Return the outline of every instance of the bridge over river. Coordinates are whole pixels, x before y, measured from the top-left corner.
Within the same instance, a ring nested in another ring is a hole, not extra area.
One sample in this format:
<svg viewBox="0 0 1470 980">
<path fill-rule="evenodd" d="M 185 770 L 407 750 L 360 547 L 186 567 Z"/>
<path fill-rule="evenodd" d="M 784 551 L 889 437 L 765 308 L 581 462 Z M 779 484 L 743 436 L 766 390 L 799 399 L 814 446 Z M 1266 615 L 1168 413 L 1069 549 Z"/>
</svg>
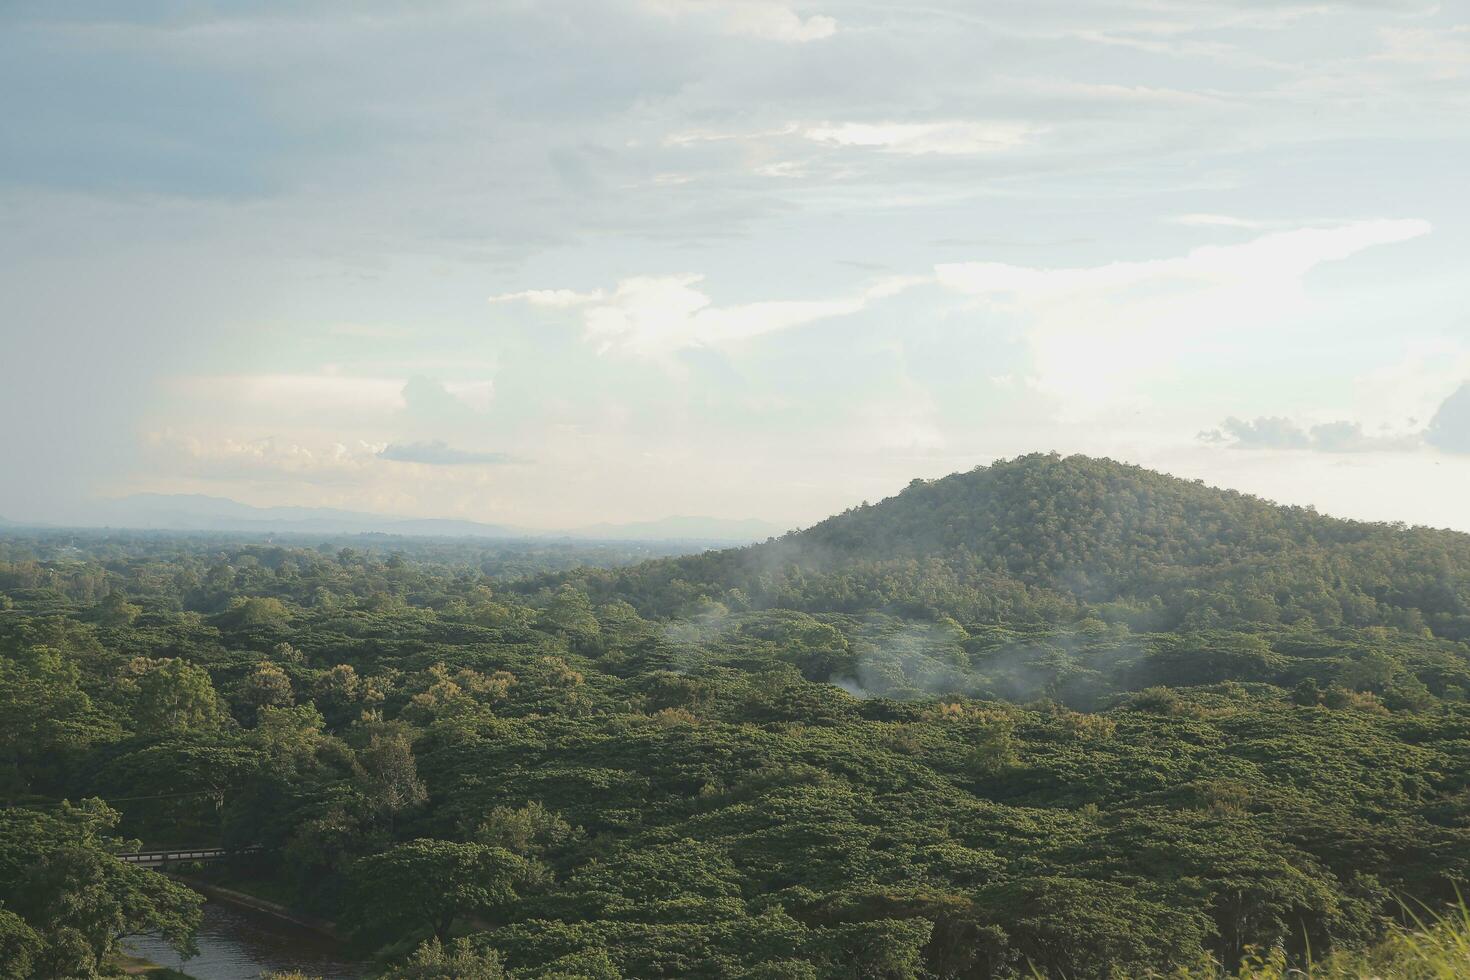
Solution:
<svg viewBox="0 0 1470 980">
<path fill-rule="evenodd" d="M 117 855 L 118 859 L 126 863 L 147 867 L 160 867 L 168 864 L 184 862 L 210 862 L 236 856 L 258 853 L 259 847 L 228 849 L 216 846 L 203 846 L 141 851 Z"/>
</svg>

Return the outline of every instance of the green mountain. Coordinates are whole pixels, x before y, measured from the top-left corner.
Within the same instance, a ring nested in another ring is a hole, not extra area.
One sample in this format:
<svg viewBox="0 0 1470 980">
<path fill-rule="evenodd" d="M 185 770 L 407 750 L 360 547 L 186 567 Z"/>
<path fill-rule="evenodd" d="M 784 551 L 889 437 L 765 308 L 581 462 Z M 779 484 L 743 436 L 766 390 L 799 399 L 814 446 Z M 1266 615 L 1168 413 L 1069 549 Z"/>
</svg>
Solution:
<svg viewBox="0 0 1470 980">
<path fill-rule="evenodd" d="M 734 607 L 779 607 L 831 612 L 885 611 L 971 623 L 1065 623 L 1093 617 L 1146 630 L 1254 625 L 1381 626 L 1457 639 L 1470 638 L 1470 535 L 1449 531 L 1347 521 L 1103 459 L 1035 454 L 932 481 L 915 481 L 894 498 L 855 508 L 774 542 L 583 577 L 597 592 L 631 597 L 645 611 L 669 616 L 689 611 L 703 598 Z"/>
</svg>

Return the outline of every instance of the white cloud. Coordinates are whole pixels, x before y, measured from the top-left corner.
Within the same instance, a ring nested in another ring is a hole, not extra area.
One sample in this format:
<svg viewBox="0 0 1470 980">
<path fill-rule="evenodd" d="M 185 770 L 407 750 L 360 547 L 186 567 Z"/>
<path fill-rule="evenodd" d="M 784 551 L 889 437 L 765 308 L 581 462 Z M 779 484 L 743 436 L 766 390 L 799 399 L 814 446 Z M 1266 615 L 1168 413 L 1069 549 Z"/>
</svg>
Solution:
<svg viewBox="0 0 1470 980">
<path fill-rule="evenodd" d="M 935 267 L 939 283 L 1000 313 L 1018 317 L 1026 330 L 1040 386 L 1060 400 L 1077 419 L 1138 397 L 1139 388 L 1210 338 L 1237 337 L 1246 332 L 1285 329 L 1308 306 L 1303 277 L 1323 263 L 1343 259 L 1372 246 L 1404 241 L 1430 232 L 1429 222 L 1414 220 L 1383 220 L 1271 233 L 1237 245 L 1199 247 L 1177 258 L 1118 262 L 1082 268 L 1042 268 L 987 262 L 945 264 Z"/>
<path fill-rule="evenodd" d="M 801 131 L 804 138 L 817 142 L 849 147 L 869 148 L 907 155 L 964 155 L 1012 149 L 1022 145 L 1041 130 L 1025 123 L 949 120 L 920 123 L 878 122 L 867 123 L 851 122 L 808 126 Z"/>
<path fill-rule="evenodd" d="M 440 404 L 460 411 L 487 412 L 494 399 L 494 383 L 490 380 L 431 381 L 423 378 L 344 376 L 329 369 L 320 373 L 215 375 L 192 376 L 176 380 L 174 387 L 181 395 L 208 407 L 212 414 L 233 418 L 254 428 L 275 431 L 307 421 L 318 425 L 356 426 L 366 423 L 384 424 L 413 406 L 412 393 L 438 392 Z"/>
<path fill-rule="evenodd" d="M 534 306 L 557 308 L 565 308 L 579 305 L 603 298 L 604 294 L 600 291 L 581 293 L 568 289 L 559 289 L 539 290 L 534 289 L 494 295 L 489 298 L 490 303 L 515 302 L 524 302 Z"/>
<path fill-rule="evenodd" d="M 1398 453 L 1415 451 L 1423 447 L 1423 433 L 1415 431 L 1386 431 L 1375 433 L 1366 431 L 1360 421 L 1339 419 L 1308 425 L 1284 417 L 1261 417 L 1251 420 L 1232 417 L 1223 421 L 1219 429 L 1200 433 L 1200 441 L 1240 449 L 1306 451 L 1337 454 L 1380 452 Z"/>
<path fill-rule="evenodd" d="M 1076 81 L 1064 78 L 1006 76 L 1002 80 L 1007 87 L 1016 91 L 1091 102 L 1191 107 L 1222 106 L 1230 103 L 1236 97 L 1211 91 L 1198 91 L 1169 87 Z"/>
<path fill-rule="evenodd" d="M 348 444 L 340 442 L 307 443 L 299 440 L 274 438 L 242 439 L 163 430 L 147 433 L 144 444 L 162 467 L 192 476 L 210 478 L 287 478 L 313 482 L 351 481 L 362 477 L 385 446 L 362 442 Z"/>
<path fill-rule="evenodd" d="M 787 43 L 805 43 L 831 37 L 838 29 L 837 21 L 830 16 L 819 14 L 802 17 L 790 4 L 774 0 L 643 0 L 644 8 L 667 17 L 695 16 L 712 18 L 725 33 Z"/>
<path fill-rule="evenodd" d="M 1362 416 L 1387 425 L 1423 425 L 1431 419 L 1441 405 L 1470 375 L 1470 345 L 1447 337 L 1407 342 L 1398 360 L 1382 365 L 1354 381 L 1354 393 L 1358 411 Z"/>
<path fill-rule="evenodd" d="M 813 172 L 810 166 L 805 162 L 792 160 L 785 160 L 756 167 L 755 172 L 761 176 L 782 179 L 800 179 L 810 177 Z"/>
<path fill-rule="evenodd" d="M 666 145 L 682 145 L 712 142 L 740 141 L 766 139 L 790 136 L 799 132 L 801 128 L 800 124 L 792 122 L 778 127 L 755 130 L 721 130 L 704 128 L 685 130 L 666 136 L 663 141 Z"/>
<path fill-rule="evenodd" d="M 1383 220 L 1352 223 L 1334 228 L 1314 228 L 1269 234 L 1243 244 L 1223 246 L 1201 246 L 1180 257 L 1158 260 L 1116 262 L 1094 267 L 1066 269 L 1035 268 L 984 262 L 945 264 L 935 267 L 940 282 L 959 291 L 974 294 L 1008 293 L 1020 296 L 1056 297 L 1117 289 L 1155 282 L 1193 282 L 1201 285 L 1274 284 L 1293 282 L 1320 263 L 1345 258 L 1370 246 L 1407 240 L 1430 232 L 1430 223 L 1419 220 Z"/>
<path fill-rule="evenodd" d="M 377 458 L 389 461 L 437 466 L 503 465 L 520 461 L 516 457 L 498 451 L 467 450 L 451 446 L 443 440 L 432 440 L 423 442 L 391 443 L 376 454 Z"/>
<path fill-rule="evenodd" d="M 1241 218 L 1227 215 L 1204 213 L 1190 213 L 1172 216 L 1169 220 L 1177 224 L 1194 227 L 1226 227 L 1253 230 L 1263 230 L 1280 225 L 1274 222 Z"/>
<path fill-rule="evenodd" d="M 585 312 L 586 336 L 603 350 L 617 348 L 648 357 L 689 347 L 715 346 L 797 326 L 820 319 L 857 312 L 864 304 L 859 300 L 807 301 L 771 301 L 725 307 L 714 306 L 709 296 L 695 288 L 703 276 L 637 277 L 621 281 L 609 300 L 591 305 Z"/>
<path fill-rule="evenodd" d="M 1470 25 L 1460 25 L 1450 28 L 1391 28 L 1380 31 L 1386 48 L 1376 59 L 1420 67 L 1437 80 L 1452 80 L 1470 75 Z"/>
<path fill-rule="evenodd" d="M 375 412 L 399 410 L 404 404 L 402 395 L 403 381 L 397 378 L 344 376 L 331 374 L 261 374 L 253 375 L 199 376 L 182 379 L 180 385 L 186 392 L 198 395 L 212 402 L 228 402 L 244 408 L 310 414 L 322 410 Z"/>
<path fill-rule="evenodd" d="M 494 383 L 490 381 L 476 381 L 460 382 L 453 381 L 442 383 L 445 390 L 473 411 L 488 412 L 492 405 L 494 394 Z"/>
<path fill-rule="evenodd" d="M 851 121 L 789 122 L 780 126 L 751 130 L 692 129 L 669 134 L 662 142 L 675 146 L 719 142 L 762 142 L 780 140 L 802 140 L 832 148 L 868 150 L 910 156 L 943 155 L 970 155 L 1014 150 L 1027 144 L 1046 129 L 1031 123 L 1003 120 L 950 120 L 918 122 L 875 121 Z M 803 166 L 794 160 L 762 164 L 757 170 L 769 176 L 791 176 Z"/>
<path fill-rule="evenodd" d="M 917 283 L 931 281 L 929 277 L 890 277 L 879 281 L 858 296 L 844 299 L 765 301 L 720 307 L 697 286 L 704 280 L 702 275 L 640 276 L 621 280 L 610 293 L 600 290 L 580 294 L 567 290 L 537 290 L 492 297 L 492 302 L 519 300 L 551 307 L 581 306 L 586 339 L 604 352 L 614 350 L 654 358 L 687 348 L 721 346 L 828 318 L 856 313 L 871 300 L 889 297 Z M 557 301 L 549 303 L 538 298 L 551 294 Z"/>
</svg>

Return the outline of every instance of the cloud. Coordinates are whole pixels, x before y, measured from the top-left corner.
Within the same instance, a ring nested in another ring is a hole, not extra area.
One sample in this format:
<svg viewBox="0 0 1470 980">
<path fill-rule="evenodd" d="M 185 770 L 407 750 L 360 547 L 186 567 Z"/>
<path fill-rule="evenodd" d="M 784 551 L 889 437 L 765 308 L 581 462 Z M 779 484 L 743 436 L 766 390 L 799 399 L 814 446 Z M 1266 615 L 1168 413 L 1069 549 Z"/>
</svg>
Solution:
<svg viewBox="0 0 1470 980">
<path fill-rule="evenodd" d="M 351 449 L 363 493 L 390 493 L 404 512 L 514 507 L 568 522 L 683 508 L 679 496 L 814 518 L 924 466 L 866 455 L 859 442 L 986 456 L 1044 445 L 1132 456 L 1234 414 L 1360 420 L 1367 434 L 1424 428 L 1470 369 L 1427 355 L 1380 384 L 1366 380 L 1411 345 L 1465 337 L 1457 187 L 1467 86 L 1432 79 L 1459 70 L 1461 11 L 1407 17 L 1399 0 L 1287 1 L 1292 10 L 1322 9 L 1296 24 L 1266 0 L 903 5 L 807 0 L 583 3 L 437 4 L 377 0 L 350 17 L 324 17 L 318 5 L 146 5 L 0 4 L 0 98 L 14 124 L 0 132 L 0 212 L 15 231 L 0 270 L 7 309 L 0 406 L 13 419 L 0 448 L 31 475 L 0 483 L 0 513 L 45 510 L 53 498 L 110 479 L 166 480 L 172 471 L 139 454 L 136 434 L 176 426 L 213 442 L 231 437 L 242 482 L 287 466 L 326 474 L 334 443 L 446 443 L 534 456 L 537 466 L 412 466 Z M 1252 252 L 1258 271 L 1216 274 L 1184 254 L 1195 243 L 1238 244 L 1383 201 L 1445 225 L 1445 234 L 1300 275 Z M 936 263 L 983 259 L 1040 271 L 1044 282 L 1016 292 L 923 291 L 880 303 L 863 287 L 883 271 L 836 266 L 844 258 L 933 276 Z M 1377 461 L 1306 452 L 1263 454 L 1262 469 Z M 884 368 L 886 341 L 901 347 L 932 412 Z M 1120 260 L 1152 260 L 1126 284 L 1069 275 Z M 619 279 L 705 271 L 709 279 L 620 290 Z M 1193 447 L 1225 472 L 1258 459 Z M 315 476 L 301 498 L 331 503 Z M 184 392 L 164 378 L 207 376 Z M 1384 36 L 1385 27 L 1445 29 Z M 650 480 L 650 457 L 673 461 Z M 490 291 L 517 297 L 485 308 Z M 1249 33 L 1268 18 L 1279 35 Z"/>
<path fill-rule="evenodd" d="M 1181 359 L 1209 338 L 1236 343 L 1248 333 L 1288 328 L 1311 312 L 1305 280 L 1313 269 L 1378 245 L 1400 242 L 1430 233 L 1431 225 L 1423 220 L 1380 220 L 1273 232 L 1239 244 L 1202 246 L 1176 257 L 1067 268 L 1034 267 L 992 262 L 938 264 L 934 271 L 940 285 L 972 298 L 997 318 L 1013 318 L 1024 331 L 1040 387 L 1058 399 L 1064 416 L 1089 418 L 1100 408 L 1136 399 L 1148 381 L 1176 369 Z"/>
<path fill-rule="evenodd" d="M 1242 218 L 1226 215 L 1203 213 L 1191 213 L 1172 216 L 1169 220 L 1177 224 L 1195 227 L 1226 227 L 1253 230 L 1264 230 L 1279 226 L 1280 223 Z"/>
<path fill-rule="evenodd" d="M 684 130 L 666 135 L 663 140 L 664 145 L 677 146 L 694 144 L 744 141 L 788 137 L 800 133 L 802 127 L 800 123 L 792 122 L 777 127 L 754 130 L 731 130 L 700 128 Z"/>
<path fill-rule="evenodd" d="M 803 17 L 788 4 L 774 0 L 643 0 L 644 8 L 671 18 L 689 16 L 712 18 L 724 33 L 786 43 L 802 43 L 826 39 L 836 33 L 838 26 L 834 18 L 819 13 Z"/>
<path fill-rule="evenodd" d="M 199 376 L 183 378 L 178 382 L 180 389 L 212 401 L 227 401 L 253 411 L 281 411 L 313 414 L 320 411 L 381 412 L 402 408 L 404 404 L 401 380 L 380 377 L 357 377 L 329 374 L 282 374 Z"/>
<path fill-rule="evenodd" d="M 1244 420 L 1232 417 L 1225 420 L 1219 429 L 1201 433 L 1199 438 L 1204 442 L 1242 449 L 1291 450 L 1331 453 L 1406 452 L 1420 449 L 1424 440 L 1419 433 L 1372 435 L 1365 432 L 1360 422 L 1343 420 L 1323 423 L 1306 428 L 1289 419 L 1281 417 L 1260 417 L 1253 420 Z"/>
<path fill-rule="evenodd" d="M 1243 244 L 1199 247 L 1180 257 L 1157 260 L 1116 262 L 1097 267 L 1064 269 L 1034 268 L 986 262 L 944 264 L 935 267 L 940 282 L 958 291 L 978 295 L 1054 296 L 1125 289 L 1151 283 L 1194 283 L 1203 286 L 1292 281 L 1324 262 L 1343 259 L 1371 246 L 1399 242 L 1430 233 L 1432 226 L 1423 220 L 1384 220 L 1351 223 L 1333 228 L 1311 228 L 1268 234 Z"/>
<path fill-rule="evenodd" d="M 711 297 L 697 287 L 705 279 L 701 274 L 674 276 L 639 276 L 621 280 L 612 291 L 533 290 L 490 297 L 492 303 L 520 300 L 534 305 L 559 309 L 578 307 L 582 312 L 585 340 L 596 345 L 600 352 L 621 351 L 639 356 L 657 358 L 684 349 L 722 346 L 829 318 L 857 313 L 873 300 L 889 297 L 918 283 L 930 281 L 928 277 L 890 277 L 881 279 L 856 296 L 843 299 L 766 301 L 727 306 L 714 306 Z"/>
<path fill-rule="evenodd" d="M 1423 69 L 1435 80 L 1451 80 L 1470 76 L 1470 25 L 1460 25 L 1450 28 L 1389 28 L 1380 32 L 1386 49 L 1377 56 L 1378 60 L 1410 65 Z"/>
<path fill-rule="evenodd" d="M 1463 384 L 1441 404 L 1431 421 L 1426 434 L 1427 442 L 1445 452 L 1470 454 L 1470 380 Z"/>
<path fill-rule="evenodd" d="M 1234 440 L 1233 446 L 1243 448 L 1300 449 L 1311 448 L 1311 438 L 1297 425 L 1286 418 L 1262 417 L 1250 422 L 1231 417 L 1222 423 L 1223 432 L 1219 430 L 1201 433 L 1200 438 L 1206 442 L 1219 443 Z"/>
<path fill-rule="evenodd" d="M 377 458 L 395 462 L 417 463 L 431 465 L 501 465 L 518 462 L 517 458 L 505 453 L 463 450 L 451 447 L 443 441 L 422 442 L 389 444 L 376 454 Z"/>
<path fill-rule="evenodd" d="M 333 442 L 320 444 L 293 439 L 270 437 L 251 439 L 212 436 L 164 430 L 148 433 L 144 439 L 153 471 L 171 471 L 187 476 L 206 479 L 236 479 L 327 484 L 351 484 L 359 481 L 383 447 L 360 441 L 352 443 Z"/>
<path fill-rule="evenodd" d="M 409 413 L 430 418 L 443 418 L 462 417 L 474 413 L 482 413 L 488 410 L 494 393 L 493 382 L 487 381 L 461 382 L 443 382 L 423 376 L 413 376 L 401 388 L 402 403 Z"/>
<path fill-rule="evenodd" d="M 1042 131 L 1040 127 L 1024 123 L 951 120 L 947 121 L 916 123 L 883 122 L 873 123 L 854 122 L 808 126 L 801 130 L 801 135 L 808 140 L 838 146 L 868 148 L 906 155 L 963 155 L 1006 150 L 1023 145 L 1034 135 Z"/>
<path fill-rule="evenodd" d="M 728 345 L 821 320 L 858 313 L 873 301 L 933 282 L 1027 321 L 1041 387 L 1072 397 L 1106 398 L 1151 365 L 1169 363 L 1183 337 L 1286 317 L 1301 308 L 1305 274 L 1323 263 L 1343 259 L 1375 245 L 1399 242 L 1429 233 L 1430 223 L 1418 220 L 1381 220 L 1269 233 L 1242 244 L 1201 246 L 1179 257 L 1072 268 L 1029 267 L 995 262 L 946 263 L 935 266 L 932 275 L 891 276 L 872 282 L 853 296 L 816 300 L 777 300 L 718 307 L 701 287 L 703 275 L 639 276 L 621 279 L 612 290 L 532 289 L 490 296 L 490 303 L 519 302 L 548 310 L 580 310 L 586 340 L 603 352 L 618 351 L 655 359 L 685 349 Z"/>
<path fill-rule="evenodd" d="M 493 303 L 516 302 L 524 302 L 530 305 L 551 308 L 565 308 L 580 305 L 603 298 L 605 294 L 600 291 L 581 293 L 567 289 L 533 289 L 491 296 L 489 302 Z"/>
<path fill-rule="evenodd" d="M 741 142 L 760 142 L 800 140 L 836 149 L 859 149 L 908 156 L 962 156 L 1014 150 L 1030 143 L 1034 137 L 1046 131 L 1046 127 L 1021 121 L 949 119 L 916 122 L 884 121 L 852 121 L 788 122 L 779 126 L 750 130 L 695 129 L 671 133 L 662 140 L 668 146 L 686 146 L 704 143 Z M 756 171 L 771 176 L 800 175 L 801 165 L 793 160 L 762 164 Z"/>
<path fill-rule="evenodd" d="M 1361 423 L 1350 421 L 1334 421 L 1313 426 L 1310 432 L 1314 446 L 1318 451 L 1342 453 L 1349 452 L 1400 452 L 1416 450 L 1422 445 L 1420 434 L 1390 434 L 1374 436 L 1366 434 Z"/>
</svg>

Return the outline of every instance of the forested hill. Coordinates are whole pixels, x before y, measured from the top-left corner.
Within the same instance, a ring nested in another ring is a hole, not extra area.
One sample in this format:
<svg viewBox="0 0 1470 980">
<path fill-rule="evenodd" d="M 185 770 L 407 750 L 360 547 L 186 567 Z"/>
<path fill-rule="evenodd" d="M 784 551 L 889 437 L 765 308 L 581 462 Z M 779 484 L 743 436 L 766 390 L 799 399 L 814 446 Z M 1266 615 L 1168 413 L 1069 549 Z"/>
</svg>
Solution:
<svg viewBox="0 0 1470 980">
<path fill-rule="evenodd" d="M 696 611 L 701 602 L 835 612 L 886 611 L 973 623 L 1063 623 L 1091 616 L 1149 631 L 1256 624 L 1386 626 L 1458 639 L 1470 637 L 1470 535 L 1449 531 L 1347 521 L 1103 459 L 1036 453 L 932 481 L 916 480 L 895 497 L 849 510 L 807 529 L 761 545 L 651 563 L 629 569 L 577 573 L 579 585 L 633 601 L 647 613 L 675 615 Z"/>
<path fill-rule="evenodd" d="M 762 546 L 590 571 L 650 553 L 630 546 L 382 541 L 309 547 L 207 536 L 0 533 L 0 979 L 109 976 L 119 935 L 153 932 L 188 950 L 201 898 L 178 882 L 116 857 L 130 848 L 217 843 L 241 853 L 194 873 L 337 924 L 389 980 L 850 980 L 1274 976 L 1337 956 L 1313 976 L 1466 976 L 1464 947 L 1439 972 L 1380 966 L 1376 945 L 1405 910 L 1441 909 L 1470 883 L 1470 643 L 1465 640 L 1466 536 L 1343 522 L 1101 460 L 1031 456 L 926 484 Z M 1255 950 L 1275 965 L 1236 975 Z"/>
</svg>

